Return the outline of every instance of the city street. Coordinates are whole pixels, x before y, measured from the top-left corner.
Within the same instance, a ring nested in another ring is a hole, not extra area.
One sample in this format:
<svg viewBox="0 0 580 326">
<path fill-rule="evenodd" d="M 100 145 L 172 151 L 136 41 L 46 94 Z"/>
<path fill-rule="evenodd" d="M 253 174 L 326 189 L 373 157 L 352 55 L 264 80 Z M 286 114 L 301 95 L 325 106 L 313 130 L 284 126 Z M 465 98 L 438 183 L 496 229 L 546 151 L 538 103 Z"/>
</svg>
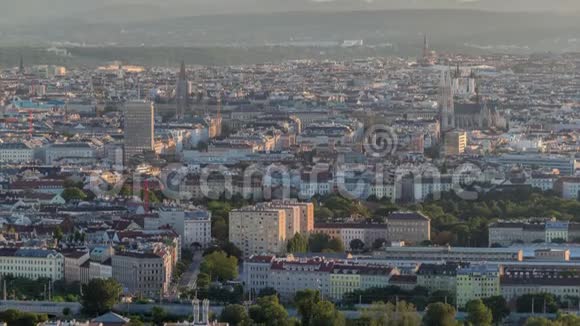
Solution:
<svg viewBox="0 0 580 326">
<path fill-rule="evenodd" d="M 196 286 L 196 282 L 197 276 L 199 272 L 202 256 L 202 251 L 195 251 L 193 255 L 192 262 L 187 271 L 184 273 L 179 281 L 179 285 L 178 288 L 192 288 Z"/>
</svg>

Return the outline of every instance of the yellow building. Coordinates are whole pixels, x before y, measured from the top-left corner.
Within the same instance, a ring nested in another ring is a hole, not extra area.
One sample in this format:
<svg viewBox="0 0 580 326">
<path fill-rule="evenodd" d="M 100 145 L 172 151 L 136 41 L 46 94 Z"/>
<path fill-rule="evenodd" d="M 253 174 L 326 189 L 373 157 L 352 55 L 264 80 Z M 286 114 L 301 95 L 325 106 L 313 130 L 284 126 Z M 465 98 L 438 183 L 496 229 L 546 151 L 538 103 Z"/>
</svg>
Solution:
<svg viewBox="0 0 580 326">
<path fill-rule="evenodd" d="M 332 300 L 338 301 L 342 299 L 344 294 L 360 289 L 361 279 L 360 275 L 355 272 L 357 271 L 346 269 L 334 269 L 330 275 L 330 289 Z"/>
<path fill-rule="evenodd" d="M 500 272 L 498 266 L 482 265 L 476 265 L 468 267 L 459 268 L 457 272 L 456 289 L 457 306 L 461 308 L 465 306 L 467 302 L 477 299 L 483 299 L 488 297 L 501 295 L 500 280 Z"/>
<path fill-rule="evenodd" d="M 399 274 L 399 270 L 385 266 L 367 265 L 335 264 L 329 274 L 330 295 L 332 300 L 339 301 L 343 299 L 344 294 L 352 292 L 356 290 L 362 290 L 372 288 L 383 288 L 388 286 L 391 276 Z"/>
</svg>

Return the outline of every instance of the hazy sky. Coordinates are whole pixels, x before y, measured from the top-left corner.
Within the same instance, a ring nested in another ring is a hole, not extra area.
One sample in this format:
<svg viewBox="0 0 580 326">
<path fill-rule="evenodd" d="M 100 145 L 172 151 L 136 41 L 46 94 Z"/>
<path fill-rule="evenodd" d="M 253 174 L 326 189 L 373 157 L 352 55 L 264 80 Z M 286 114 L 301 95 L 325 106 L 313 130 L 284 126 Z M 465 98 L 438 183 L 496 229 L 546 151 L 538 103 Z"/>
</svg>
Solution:
<svg viewBox="0 0 580 326">
<path fill-rule="evenodd" d="M 371 10 L 411 8 L 409 9 L 454 8 L 479 9 L 498 11 L 556 11 L 565 13 L 580 12 L 580 0 L 0 0 L 0 22 L 9 23 L 32 23 L 36 20 L 46 20 L 68 18 L 73 17 L 80 18 L 84 15 L 106 15 L 113 12 L 116 16 L 126 14 L 129 20 L 163 18 L 178 16 L 191 16 L 208 14 L 289 11 Z"/>
</svg>

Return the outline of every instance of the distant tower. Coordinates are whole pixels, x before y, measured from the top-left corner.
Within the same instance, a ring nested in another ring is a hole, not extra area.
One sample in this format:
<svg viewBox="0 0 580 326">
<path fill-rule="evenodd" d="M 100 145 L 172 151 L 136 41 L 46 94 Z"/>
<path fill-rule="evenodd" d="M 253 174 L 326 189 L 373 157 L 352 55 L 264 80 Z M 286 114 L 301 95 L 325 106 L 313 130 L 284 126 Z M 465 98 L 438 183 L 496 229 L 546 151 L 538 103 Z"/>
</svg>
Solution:
<svg viewBox="0 0 580 326">
<path fill-rule="evenodd" d="M 24 74 L 25 70 L 24 65 L 23 57 L 21 54 L 19 62 L 19 72 L 20 74 Z"/>
<path fill-rule="evenodd" d="M 131 158 L 137 155 L 141 155 L 146 151 L 154 151 L 154 107 L 153 103 L 142 101 L 134 101 L 126 104 L 124 114 L 124 164 L 129 165 Z"/>
<path fill-rule="evenodd" d="M 439 114 L 440 115 L 441 129 L 442 132 L 447 132 L 455 128 L 454 95 L 453 97 L 452 80 L 451 74 L 449 70 L 445 70 L 441 72 L 440 91 Z"/>
<path fill-rule="evenodd" d="M 429 58 L 429 46 L 427 33 L 424 33 L 423 51 L 423 62 L 427 63 Z"/>
<path fill-rule="evenodd" d="M 458 62 L 455 71 L 453 74 L 452 79 L 453 95 L 457 97 L 468 99 L 476 95 L 476 81 L 475 74 L 472 69 L 468 76 L 460 67 Z"/>
<path fill-rule="evenodd" d="M 176 87 L 176 94 L 177 116 L 178 119 L 182 119 L 185 117 L 185 113 L 188 108 L 189 90 L 189 85 L 186 74 L 185 64 L 182 60 Z"/>
</svg>

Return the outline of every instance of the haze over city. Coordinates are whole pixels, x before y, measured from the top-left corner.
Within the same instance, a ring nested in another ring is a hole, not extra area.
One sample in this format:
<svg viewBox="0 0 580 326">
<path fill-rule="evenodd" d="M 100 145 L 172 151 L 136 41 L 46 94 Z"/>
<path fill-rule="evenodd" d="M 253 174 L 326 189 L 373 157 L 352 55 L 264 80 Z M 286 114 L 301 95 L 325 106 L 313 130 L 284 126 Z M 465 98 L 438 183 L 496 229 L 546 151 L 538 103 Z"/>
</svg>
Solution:
<svg viewBox="0 0 580 326">
<path fill-rule="evenodd" d="M 3 9 L 0 13 L 2 24 L 10 23 L 15 24 L 34 24 L 36 20 L 43 22 L 55 19 L 62 19 L 81 18 L 90 20 L 95 19 L 107 19 L 106 14 L 116 15 L 123 14 L 126 20 L 147 20 L 204 15 L 223 14 L 258 13 L 297 11 L 338 11 L 371 10 L 420 9 L 468 9 L 485 10 L 501 12 L 535 12 L 540 11 L 576 14 L 580 9 L 580 4 L 574 0 L 391 0 L 229 0 L 168 0 L 164 1 L 150 0 L 104 0 L 100 1 L 78 0 L 54 0 L 50 1 L 36 0 L 23 0 L 15 1 L 5 0 L 1 2 Z M 96 15 L 101 17 L 90 17 Z"/>
</svg>

